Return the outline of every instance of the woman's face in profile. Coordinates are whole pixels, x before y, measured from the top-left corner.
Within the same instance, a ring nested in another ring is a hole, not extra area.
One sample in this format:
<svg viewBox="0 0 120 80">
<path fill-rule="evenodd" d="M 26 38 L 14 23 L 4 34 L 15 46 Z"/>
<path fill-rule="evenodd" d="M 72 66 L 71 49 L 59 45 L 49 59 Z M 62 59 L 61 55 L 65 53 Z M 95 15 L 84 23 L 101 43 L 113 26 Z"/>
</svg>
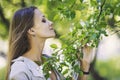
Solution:
<svg viewBox="0 0 120 80">
<path fill-rule="evenodd" d="M 55 37 L 55 33 L 53 27 L 53 23 L 47 19 L 45 17 L 42 13 L 42 12 L 37 9 L 35 9 L 34 14 L 34 24 L 33 28 L 36 36 L 42 38 L 48 38 Z"/>
</svg>

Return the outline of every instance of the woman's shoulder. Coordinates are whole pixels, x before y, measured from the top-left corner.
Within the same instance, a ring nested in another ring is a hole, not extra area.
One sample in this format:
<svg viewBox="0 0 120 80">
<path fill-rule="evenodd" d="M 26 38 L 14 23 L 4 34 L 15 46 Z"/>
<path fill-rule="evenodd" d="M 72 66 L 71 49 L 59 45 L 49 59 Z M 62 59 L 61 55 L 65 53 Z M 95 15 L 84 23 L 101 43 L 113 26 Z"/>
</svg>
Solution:
<svg viewBox="0 0 120 80">
<path fill-rule="evenodd" d="M 14 71 L 14 72 L 19 71 L 26 71 L 27 69 L 27 67 L 25 63 L 21 61 L 18 61 L 14 62 L 11 66 L 11 71 L 15 70 Z"/>
<path fill-rule="evenodd" d="M 27 70 L 27 66 L 24 62 L 24 58 L 23 60 L 20 56 L 19 58 L 12 60 L 13 65 L 12 63 L 11 67 L 11 71 L 17 72 L 22 71 L 26 72 L 25 71 Z"/>
<path fill-rule="evenodd" d="M 31 79 L 34 80 L 45 80 L 44 77 L 43 73 L 41 69 L 42 66 L 38 66 L 36 63 L 29 59 L 25 57 L 22 56 L 20 57 L 11 61 L 14 63 L 11 65 L 10 78 L 13 77 L 11 78 L 16 78 L 17 75 L 17 78 L 22 77 L 24 76 L 25 78 L 25 76 L 29 78 L 31 78 L 26 80 L 31 80 Z M 21 79 L 19 80 L 23 80 L 25 79 Z"/>
<path fill-rule="evenodd" d="M 23 76 L 28 76 L 28 73 L 30 76 L 30 72 L 29 69 L 28 69 L 26 64 L 25 64 L 23 60 L 18 58 L 19 59 L 16 59 L 12 61 L 13 63 L 11 66 L 9 77 L 10 78 L 15 78 L 18 77 L 16 78 Z"/>
</svg>

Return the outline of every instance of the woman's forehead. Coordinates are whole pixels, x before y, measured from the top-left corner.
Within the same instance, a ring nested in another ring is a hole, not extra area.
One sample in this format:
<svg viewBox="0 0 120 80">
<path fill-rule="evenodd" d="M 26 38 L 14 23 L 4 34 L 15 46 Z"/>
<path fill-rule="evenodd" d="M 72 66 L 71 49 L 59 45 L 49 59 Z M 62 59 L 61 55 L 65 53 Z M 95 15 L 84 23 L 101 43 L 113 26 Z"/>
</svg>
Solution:
<svg viewBox="0 0 120 80">
<path fill-rule="evenodd" d="M 35 16 L 37 16 L 46 17 L 44 15 L 40 10 L 36 9 L 35 10 Z"/>
</svg>

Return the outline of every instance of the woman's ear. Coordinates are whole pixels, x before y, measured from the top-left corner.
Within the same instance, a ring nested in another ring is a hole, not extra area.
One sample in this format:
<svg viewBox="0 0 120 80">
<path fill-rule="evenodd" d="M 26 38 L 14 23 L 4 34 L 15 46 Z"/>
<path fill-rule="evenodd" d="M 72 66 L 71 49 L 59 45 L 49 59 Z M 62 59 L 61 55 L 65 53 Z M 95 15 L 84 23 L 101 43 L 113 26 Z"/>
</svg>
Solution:
<svg viewBox="0 0 120 80">
<path fill-rule="evenodd" d="M 34 36 L 35 36 L 35 32 L 34 28 L 31 28 L 27 31 L 29 35 Z"/>
</svg>

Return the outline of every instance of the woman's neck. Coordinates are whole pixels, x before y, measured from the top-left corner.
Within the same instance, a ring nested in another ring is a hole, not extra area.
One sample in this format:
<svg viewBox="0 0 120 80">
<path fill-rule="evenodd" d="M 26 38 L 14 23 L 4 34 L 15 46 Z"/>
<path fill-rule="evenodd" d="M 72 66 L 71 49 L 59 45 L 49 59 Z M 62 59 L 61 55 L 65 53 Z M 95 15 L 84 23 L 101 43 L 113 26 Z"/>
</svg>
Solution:
<svg viewBox="0 0 120 80">
<path fill-rule="evenodd" d="M 30 41 L 31 43 L 31 49 L 23 55 L 23 56 L 28 58 L 34 61 L 38 61 L 42 62 L 42 57 L 41 59 L 42 55 L 42 52 L 44 47 L 45 41 L 45 39 L 38 39 L 40 40 L 37 39 L 35 40 Z"/>
</svg>

